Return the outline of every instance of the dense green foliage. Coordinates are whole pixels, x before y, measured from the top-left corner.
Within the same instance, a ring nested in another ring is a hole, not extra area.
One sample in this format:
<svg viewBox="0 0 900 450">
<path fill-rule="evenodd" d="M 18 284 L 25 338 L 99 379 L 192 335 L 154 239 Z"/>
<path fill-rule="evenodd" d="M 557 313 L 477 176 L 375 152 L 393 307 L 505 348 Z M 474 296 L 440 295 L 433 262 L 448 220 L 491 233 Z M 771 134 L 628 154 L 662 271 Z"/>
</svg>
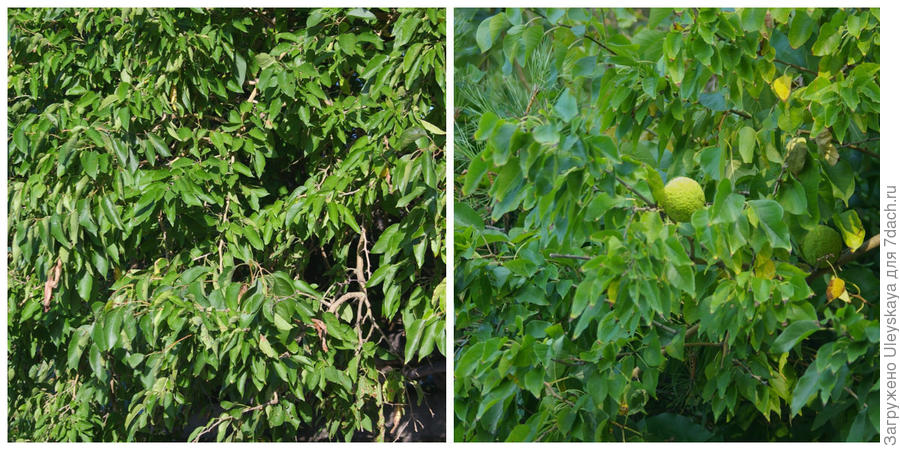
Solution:
<svg viewBox="0 0 900 450">
<path fill-rule="evenodd" d="M 864 441 L 877 439 L 879 420 L 877 252 L 862 242 L 878 232 L 879 144 L 879 11 L 864 9 L 571 9 L 455 10 L 456 133 L 455 273 L 456 339 L 454 385 L 457 440 L 693 440 L 763 440 Z M 798 246 L 804 235 L 821 223 L 839 229 L 847 253 L 832 268 L 815 269 L 805 264 Z M 659 208 L 666 181 L 683 175 L 699 181 L 708 204 L 677 224 Z"/>
<path fill-rule="evenodd" d="M 9 11 L 9 346 L 9 435 L 11 440 L 255 440 L 350 439 L 359 431 L 370 438 L 385 438 L 386 417 L 417 398 L 418 380 L 407 378 L 404 364 L 444 358 L 444 224 L 445 23 L 443 10 L 339 10 L 139 9 L 18 9 Z"/>
</svg>

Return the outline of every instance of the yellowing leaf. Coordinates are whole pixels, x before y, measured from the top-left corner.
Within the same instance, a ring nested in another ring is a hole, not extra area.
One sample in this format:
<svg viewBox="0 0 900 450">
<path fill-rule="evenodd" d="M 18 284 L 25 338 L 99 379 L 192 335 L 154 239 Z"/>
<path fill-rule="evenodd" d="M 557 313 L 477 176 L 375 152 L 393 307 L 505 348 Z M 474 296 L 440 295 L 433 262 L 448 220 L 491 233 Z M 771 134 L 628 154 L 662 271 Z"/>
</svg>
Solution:
<svg viewBox="0 0 900 450">
<path fill-rule="evenodd" d="M 835 222 L 839 229 L 845 244 L 853 251 L 859 248 L 864 242 L 865 234 L 865 230 L 859 217 L 855 210 L 849 210 L 838 215 Z"/>
<path fill-rule="evenodd" d="M 421 125 L 427 130 L 433 134 L 442 135 L 446 134 L 445 131 L 438 127 L 424 120 L 420 120 Z"/>
<path fill-rule="evenodd" d="M 830 131 L 826 128 L 815 137 L 816 144 L 820 147 L 826 146 L 831 143 L 832 139 L 832 135 Z"/>
<path fill-rule="evenodd" d="M 775 267 L 774 263 L 770 258 L 766 257 L 758 256 L 756 259 L 754 266 L 755 274 L 758 277 L 768 279 L 773 279 L 775 274 Z"/>
<path fill-rule="evenodd" d="M 840 156 L 837 149 L 835 145 L 831 143 L 829 143 L 821 148 L 824 157 L 827 163 L 831 166 L 835 166 L 839 160 Z"/>
<path fill-rule="evenodd" d="M 613 280 L 609 285 L 607 289 L 607 296 L 609 301 L 611 305 L 615 305 L 616 302 L 617 292 L 619 284 L 619 280 Z"/>
<path fill-rule="evenodd" d="M 828 302 L 831 302 L 834 298 L 838 298 L 842 296 L 845 292 L 845 283 L 841 278 L 835 277 L 829 281 L 826 292 L 826 297 Z"/>
<path fill-rule="evenodd" d="M 791 88 L 792 78 L 790 75 L 784 75 L 780 77 L 773 81 L 772 87 L 777 97 L 783 101 L 787 101 L 789 97 L 791 92 Z"/>
</svg>

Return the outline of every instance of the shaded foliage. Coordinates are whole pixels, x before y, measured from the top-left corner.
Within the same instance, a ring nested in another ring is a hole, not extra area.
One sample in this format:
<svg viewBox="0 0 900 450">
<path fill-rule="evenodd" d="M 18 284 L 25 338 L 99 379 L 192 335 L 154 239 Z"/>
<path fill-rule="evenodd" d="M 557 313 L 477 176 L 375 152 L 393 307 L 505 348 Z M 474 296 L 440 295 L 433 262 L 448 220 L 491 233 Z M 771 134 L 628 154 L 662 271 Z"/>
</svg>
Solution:
<svg viewBox="0 0 900 450">
<path fill-rule="evenodd" d="M 385 414 L 415 399 L 418 382 L 389 367 L 443 359 L 444 347 L 444 56 L 444 14 L 443 10 L 165 9 L 10 9 L 9 124 L 9 433 L 12 440 L 249 440 L 350 439 L 360 430 L 385 439 Z"/>
</svg>

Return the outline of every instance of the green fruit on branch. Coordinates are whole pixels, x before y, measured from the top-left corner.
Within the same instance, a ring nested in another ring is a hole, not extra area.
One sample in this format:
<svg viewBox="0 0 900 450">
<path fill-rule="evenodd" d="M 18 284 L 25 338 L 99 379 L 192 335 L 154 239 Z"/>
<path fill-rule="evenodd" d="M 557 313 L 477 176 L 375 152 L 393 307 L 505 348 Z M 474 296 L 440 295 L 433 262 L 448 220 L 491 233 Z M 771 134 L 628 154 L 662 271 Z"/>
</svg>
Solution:
<svg viewBox="0 0 900 450">
<path fill-rule="evenodd" d="M 705 196 L 702 187 L 693 179 L 686 177 L 676 177 L 668 182 L 664 189 L 664 199 L 662 206 L 666 214 L 675 221 L 680 222 L 686 222 L 690 220 L 693 213 L 705 206 Z"/>
<path fill-rule="evenodd" d="M 811 264 L 818 268 L 827 267 L 829 263 L 834 263 L 839 255 L 843 246 L 840 234 L 832 228 L 825 225 L 817 225 L 805 235 L 801 242 L 801 250 L 805 259 Z"/>
</svg>

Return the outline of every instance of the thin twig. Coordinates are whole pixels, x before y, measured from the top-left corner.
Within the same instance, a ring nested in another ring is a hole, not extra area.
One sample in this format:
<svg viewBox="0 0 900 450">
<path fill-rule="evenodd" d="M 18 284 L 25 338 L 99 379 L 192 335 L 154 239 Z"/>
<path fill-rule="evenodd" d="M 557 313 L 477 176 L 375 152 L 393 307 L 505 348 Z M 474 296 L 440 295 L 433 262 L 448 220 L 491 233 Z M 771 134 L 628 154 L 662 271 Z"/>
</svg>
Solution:
<svg viewBox="0 0 900 450">
<path fill-rule="evenodd" d="M 859 146 L 857 143 L 850 143 L 839 146 L 854 150 L 863 153 L 872 157 L 876 159 L 880 159 L 880 156 L 872 151 Z M 879 140 L 876 137 L 875 140 Z M 867 142 L 866 140 L 862 142 Z"/>
<path fill-rule="evenodd" d="M 547 389 L 552 396 L 565 403 L 571 406 L 575 405 L 570 401 L 564 398 L 558 393 L 556 392 L 550 383 L 545 381 L 544 384 Z"/>
<path fill-rule="evenodd" d="M 784 173 L 787 167 L 787 161 L 786 161 L 781 165 L 781 170 L 777 179 L 776 180 L 773 190 L 773 197 L 776 195 L 783 179 Z"/>
<path fill-rule="evenodd" d="M 734 109 L 730 109 L 726 111 L 726 112 L 734 114 L 746 119 L 752 119 L 752 116 L 748 113 L 740 110 Z"/>
<path fill-rule="evenodd" d="M 691 337 L 692 336 L 697 333 L 697 332 L 699 328 L 699 324 L 697 324 L 686 330 L 685 334 L 685 338 Z"/>
<path fill-rule="evenodd" d="M 194 438 L 193 442 L 199 442 L 199 439 L 205 434 L 209 432 L 225 421 L 230 421 L 234 419 L 234 417 L 230 415 L 226 415 L 226 416 L 217 420 L 207 427 Z M 260 410 L 270 405 L 274 405 L 278 403 L 279 399 L 277 391 L 275 391 L 274 394 L 273 399 L 267 402 L 251 407 L 246 408 L 241 411 L 241 415 L 254 411 Z"/>
<path fill-rule="evenodd" d="M 179 339 L 178 339 L 168 346 L 163 350 L 155 352 L 153 352 L 147 355 L 148 356 L 159 353 L 165 353 L 167 352 L 177 344 L 182 341 L 193 336 L 193 333 L 191 333 Z"/>
<path fill-rule="evenodd" d="M 633 187 L 626 182 L 617 175 L 614 175 L 616 180 L 637 196 L 648 205 L 653 206 L 657 206 L 656 204 L 648 199 L 642 194 Z"/>
<path fill-rule="evenodd" d="M 551 258 L 564 258 L 569 259 L 586 260 L 591 260 L 592 258 L 585 256 L 568 254 L 564 254 L 550 253 L 549 256 Z"/>
<path fill-rule="evenodd" d="M 792 67 L 798 70 L 813 74 L 813 75 L 817 75 L 819 74 L 815 71 L 811 69 L 776 58 L 775 57 L 774 62 L 784 65 Z"/>
<path fill-rule="evenodd" d="M 671 334 L 676 334 L 677 330 L 667 326 L 662 323 L 655 320 L 651 322 L 657 327 L 662 329 L 668 333 Z"/>
<path fill-rule="evenodd" d="M 362 300 L 366 296 L 361 292 L 351 292 L 343 295 L 333 302 L 332 302 L 330 307 L 328 308 L 328 312 L 335 313 L 340 306 L 345 302 L 351 299 L 355 299 Z"/>
</svg>

